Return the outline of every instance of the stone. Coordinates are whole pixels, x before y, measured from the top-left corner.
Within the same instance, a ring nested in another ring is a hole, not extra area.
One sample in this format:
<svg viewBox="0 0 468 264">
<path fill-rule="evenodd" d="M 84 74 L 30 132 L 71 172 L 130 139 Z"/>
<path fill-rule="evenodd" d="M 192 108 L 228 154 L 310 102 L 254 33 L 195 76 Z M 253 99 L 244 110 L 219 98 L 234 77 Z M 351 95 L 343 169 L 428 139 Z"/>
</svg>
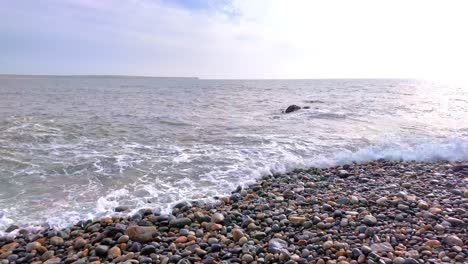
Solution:
<svg viewBox="0 0 468 264">
<path fill-rule="evenodd" d="M 141 249 L 140 254 L 145 255 L 149 255 L 153 253 L 156 253 L 157 251 L 156 247 L 153 245 L 147 245 L 145 246 Z"/>
<path fill-rule="evenodd" d="M 254 259 L 252 256 L 253 255 L 248 254 L 244 254 L 242 257 L 242 261 L 248 263 L 252 262 Z"/>
<path fill-rule="evenodd" d="M 442 209 L 435 207 L 433 207 L 429 209 L 429 212 L 433 214 L 440 214 L 442 213 Z"/>
<path fill-rule="evenodd" d="M 129 207 L 125 206 L 118 206 L 113 210 L 116 212 L 122 212 L 129 211 L 130 209 Z"/>
<path fill-rule="evenodd" d="M 338 176 L 341 178 L 347 178 L 351 175 L 350 174 L 347 170 L 339 170 L 338 172 Z"/>
<path fill-rule="evenodd" d="M 357 259 L 359 256 L 363 255 L 362 251 L 356 248 L 355 247 L 352 251 L 352 255 L 353 259 Z"/>
<path fill-rule="evenodd" d="M 267 235 L 265 232 L 255 232 L 253 237 L 258 240 L 260 240 L 264 239 Z"/>
<path fill-rule="evenodd" d="M 48 251 L 47 251 L 41 255 L 41 260 L 44 261 L 45 261 L 55 256 L 55 251 L 51 250 L 50 250 Z"/>
<path fill-rule="evenodd" d="M 223 222 L 225 218 L 223 214 L 219 213 L 216 213 L 212 215 L 211 221 L 218 224 L 223 223 Z"/>
<path fill-rule="evenodd" d="M 44 262 L 42 263 L 45 264 L 58 264 L 62 263 L 61 259 L 57 257 L 53 257 L 55 258 L 51 258 Z"/>
<path fill-rule="evenodd" d="M 425 245 L 431 248 L 433 247 L 437 247 L 437 246 L 441 245 L 441 242 L 437 240 L 430 240 L 426 241 Z"/>
<path fill-rule="evenodd" d="M 429 205 L 424 201 L 420 201 L 418 204 L 418 208 L 422 210 L 427 210 L 429 209 Z"/>
<path fill-rule="evenodd" d="M 386 197 L 382 197 L 378 199 L 377 198 L 376 202 L 378 205 L 382 205 L 381 206 L 386 204 L 388 199 Z"/>
<path fill-rule="evenodd" d="M 170 226 L 173 227 L 182 228 L 186 226 L 190 226 L 192 222 L 190 218 L 177 218 L 170 221 Z"/>
<path fill-rule="evenodd" d="M 25 248 L 27 252 L 32 252 L 30 251 L 36 250 L 42 246 L 39 242 L 30 242 L 32 243 L 28 243 Z"/>
<path fill-rule="evenodd" d="M 87 243 L 87 241 L 81 237 L 79 237 L 75 239 L 74 246 L 75 249 L 80 249 L 84 247 Z"/>
<path fill-rule="evenodd" d="M 172 207 L 176 209 L 181 209 L 185 207 L 189 207 L 192 205 L 188 202 L 186 201 L 183 201 L 179 202 Z"/>
<path fill-rule="evenodd" d="M 129 236 L 127 235 L 123 235 L 119 237 L 117 241 L 117 243 L 127 243 L 129 240 Z"/>
<path fill-rule="evenodd" d="M 402 211 L 406 211 L 409 210 L 409 206 L 403 204 L 399 204 L 398 203 L 397 208 Z"/>
<path fill-rule="evenodd" d="M 1 252 L 7 252 L 12 250 L 20 246 L 20 244 L 16 242 L 14 242 L 6 244 L 1 247 Z"/>
<path fill-rule="evenodd" d="M 109 256 L 114 259 L 121 256 L 121 251 L 119 247 L 115 246 L 111 248 L 110 248 L 108 252 L 107 251 L 108 256 Z"/>
<path fill-rule="evenodd" d="M 457 172 L 459 172 L 463 170 L 468 170 L 468 165 L 455 165 L 457 166 L 453 166 L 452 169 L 451 167 L 452 171 Z"/>
<path fill-rule="evenodd" d="M 387 242 L 382 242 L 384 243 L 375 243 L 370 246 L 372 250 L 372 251 L 377 252 L 383 253 L 392 252 L 394 251 L 394 249 L 391 244 Z"/>
<path fill-rule="evenodd" d="M 9 233 L 20 228 L 19 227 L 18 225 L 11 225 L 4 231 L 7 233 Z"/>
<path fill-rule="evenodd" d="M 374 216 L 370 215 L 366 215 L 363 219 L 363 223 L 368 226 L 373 226 L 377 224 L 378 223 L 376 218 Z"/>
<path fill-rule="evenodd" d="M 289 106 L 288 106 L 284 112 L 285 113 L 289 113 L 300 110 L 302 108 L 296 105 L 291 105 Z"/>
<path fill-rule="evenodd" d="M 174 242 L 175 243 L 186 243 L 188 240 L 189 239 L 185 236 L 181 236 L 177 238 Z"/>
<path fill-rule="evenodd" d="M 303 224 L 307 219 L 305 217 L 297 216 L 289 216 L 288 221 L 289 219 L 290 223 L 297 224 Z"/>
<path fill-rule="evenodd" d="M 234 229 L 231 233 L 232 233 L 233 239 L 233 240 L 237 242 L 238 241 L 244 236 L 244 234 L 242 230 L 238 229 Z"/>
<path fill-rule="evenodd" d="M 248 241 L 247 237 L 243 236 L 240 240 L 239 238 L 238 244 L 240 245 L 243 245 L 248 242 Z"/>
<path fill-rule="evenodd" d="M 464 223 L 464 221 L 453 217 L 449 217 L 448 216 L 447 221 L 453 225 L 457 226 L 458 225 L 463 225 Z"/>
<path fill-rule="evenodd" d="M 129 226 L 126 231 L 126 235 L 128 235 L 131 240 L 141 242 L 143 243 L 152 241 L 153 240 L 153 236 L 157 231 L 156 227 L 154 226 Z"/>
<path fill-rule="evenodd" d="M 327 241 L 322 244 L 322 248 L 325 250 L 329 249 L 333 247 L 333 241 Z"/>
<path fill-rule="evenodd" d="M 277 238 L 272 238 L 274 239 L 270 239 L 268 243 L 268 248 L 270 252 L 275 254 L 278 253 L 287 248 L 287 242 L 281 239 Z"/>
<path fill-rule="evenodd" d="M 451 236 L 448 236 L 443 240 L 445 244 L 449 245 L 450 246 L 458 246 L 462 247 L 463 246 L 463 242 L 458 236 L 454 235 L 449 235 Z"/>
<path fill-rule="evenodd" d="M 55 237 L 50 238 L 50 244 L 52 244 L 54 246 L 62 246 L 64 243 L 64 239 L 58 236 L 53 236 Z"/>
<path fill-rule="evenodd" d="M 97 256 L 106 256 L 109 249 L 109 246 L 105 245 L 99 245 L 95 248 L 95 252 Z"/>
<path fill-rule="evenodd" d="M 402 187 L 407 188 L 407 189 L 411 188 L 412 184 L 408 182 L 406 182 L 402 184 Z"/>
</svg>

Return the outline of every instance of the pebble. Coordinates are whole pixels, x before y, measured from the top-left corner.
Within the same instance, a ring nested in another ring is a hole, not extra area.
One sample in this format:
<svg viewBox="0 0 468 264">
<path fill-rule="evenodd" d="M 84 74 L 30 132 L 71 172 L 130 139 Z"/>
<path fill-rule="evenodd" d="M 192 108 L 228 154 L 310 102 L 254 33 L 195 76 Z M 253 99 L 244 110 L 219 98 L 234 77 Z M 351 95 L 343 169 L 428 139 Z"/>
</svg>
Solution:
<svg viewBox="0 0 468 264">
<path fill-rule="evenodd" d="M 54 246 L 61 246 L 65 243 L 64 242 L 63 238 L 57 236 L 53 236 L 55 237 L 50 238 L 50 243 Z"/>
<path fill-rule="evenodd" d="M 233 240 L 237 242 L 238 241 L 244 236 L 244 234 L 242 230 L 238 229 L 234 229 L 232 232 Z"/>
<path fill-rule="evenodd" d="M 100 245 L 95 248 L 96 255 L 101 256 L 106 256 L 109 249 L 109 246 L 105 245 Z"/>
<path fill-rule="evenodd" d="M 215 215 L 214 213 L 211 219 L 212 222 L 217 223 L 219 224 L 223 222 L 224 220 L 225 219 L 223 214 L 219 213 L 215 213 Z"/>
<path fill-rule="evenodd" d="M 373 226 L 377 224 L 377 220 L 374 216 L 370 215 L 366 215 L 363 219 L 363 223 L 369 226 Z"/>
<path fill-rule="evenodd" d="M 394 250 L 391 244 L 387 242 L 383 242 L 385 243 L 375 243 L 370 246 L 372 250 L 372 251 L 379 252 L 384 252 L 382 253 L 390 252 L 394 251 Z"/>
<path fill-rule="evenodd" d="M 128 235 L 131 240 L 141 242 L 148 242 L 153 240 L 153 236 L 157 231 L 156 227 L 154 226 L 131 226 L 126 229 L 126 235 Z"/>
<path fill-rule="evenodd" d="M 0 264 L 12 262 L 37 264 L 41 262 L 58 263 L 158 263 L 162 264 L 175 263 L 185 264 L 192 263 L 288 263 L 292 264 L 315 263 L 332 264 L 379 263 L 467 263 L 466 228 L 468 199 L 464 174 L 451 172 L 452 164 L 448 162 L 431 163 L 427 162 L 378 160 L 365 163 L 318 169 L 314 168 L 298 170 L 286 174 L 263 177 L 250 187 L 241 188 L 229 197 L 221 197 L 213 204 L 194 201 L 177 203 L 170 214 L 162 214 L 160 210 L 147 209 L 139 211 L 130 217 L 117 216 L 81 222 L 66 229 L 37 231 L 18 230 L 16 237 L 0 237 Z"/>
<path fill-rule="evenodd" d="M 458 236 L 454 235 L 449 235 L 451 236 L 447 236 L 444 240 L 445 244 L 449 245 L 450 246 L 463 246 L 463 242 Z"/>
</svg>

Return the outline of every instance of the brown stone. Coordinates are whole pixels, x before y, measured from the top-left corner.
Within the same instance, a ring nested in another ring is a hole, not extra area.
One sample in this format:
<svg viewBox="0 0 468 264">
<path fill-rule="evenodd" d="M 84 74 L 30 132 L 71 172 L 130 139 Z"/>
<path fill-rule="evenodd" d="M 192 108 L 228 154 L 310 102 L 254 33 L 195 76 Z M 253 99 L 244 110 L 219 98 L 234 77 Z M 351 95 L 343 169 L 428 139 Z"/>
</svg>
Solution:
<svg viewBox="0 0 468 264">
<path fill-rule="evenodd" d="M 442 209 L 435 207 L 433 207 L 429 209 L 429 212 L 433 214 L 440 214 L 442 213 Z"/>
<path fill-rule="evenodd" d="M 232 232 L 233 240 L 237 242 L 238 241 L 244 236 L 244 232 L 243 234 L 242 230 L 238 229 L 234 229 Z"/>
<path fill-rule="evenodd" d="M 16 242 L 12 242 L 12 243 L 7 244 L 1 247 L 0 252 L 7 252 L 18 247 L 19 247 L 20 244 Z"/>
<path fill-rule="evenodd" d="M 127 228 L 126 233 L 130 238 L 131 240 L 139 242 L 143 242 L 143 243 L 152 241 L 153 240 L 153 236 L 157 231 L 156 227 L 154 226 L 131 226 Z"/>
<path fill-rule="evenodd" d="M 426 210 L 429 209 L 429 205 L 424 201 L 420 201 L 418 204 L 418 208 L 422 210 Z"/>
<path fill-rule="evenodd" d="M 429 240 L 424 244 L 427 246 L 433 248 L 431 247 L 436 247 L 442 244 L 441 243 L 441 242 L 437 240 Z"/>
<path fill-rule="evenodd" d="M 84 247 L 87 243 L 87 241 L 81 237 L 79 237 L 75 239 L 74 246 L 75 249 L 79 249 Z"/>
<path fill-rule="evenodd" d="M 220 224 L 212 224 L 211 227 L 211 231 L 216 231 L 221 230 L 223 226 Z"/>
<path fill-rule="evenodd" d="M 121 251 L 119 247 L 115 246 L 110 249 L 109 250 L 107 254 L 109 254 L 107 255 L 113 258 L 113 259 L 118 257 L 121 256 Z"/>
<path fill-rule="evenodd" d="M 110 225 L 114 222 L 113 221 L 111 217 L 105 217 L 100 220 L 100 224 L 104 226 L 109 225 Z"/>
<path fill-rule="evenodd" d="M 181 236 L 179 237 L 173 242 L 178 243 L 186 243 L 188 240 L 189 239 L 185 236 Z"/>
<path fill-rule="evenodd" d="M 288 220 L 292 223 L 295 224 L 301 224 L 305 222 L 306 220 L 306 218 L 305 217 L 297 216 L 290 216 Z"/>
</svg>

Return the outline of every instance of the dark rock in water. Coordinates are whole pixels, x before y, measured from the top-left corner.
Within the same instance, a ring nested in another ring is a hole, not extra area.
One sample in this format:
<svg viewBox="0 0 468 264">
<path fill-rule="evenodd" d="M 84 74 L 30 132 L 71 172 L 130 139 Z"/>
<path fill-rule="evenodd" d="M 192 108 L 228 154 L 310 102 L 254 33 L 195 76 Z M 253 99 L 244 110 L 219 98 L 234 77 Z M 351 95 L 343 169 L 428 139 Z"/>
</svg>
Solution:
<svg viewBox="0 0 468 264">
<path fill-rule="evenodd" d="M 286 110 L 283 112 L 287 113 L 290 113 L 301 109 L 302 108 L 296 105 L 291 105 L 289 106 L 288 106 Z"/>
<path fill-rule="evenodd" d="M 117 212 L 124 212 L 129 210 L 129 207 L 125 206 L 119 206 L 115 208 L 114 211 Z"/>
<path fill-rule="evenodd" d="M 177 208 L 178 209 L 186 207 L 190 207 L 191 205 L 190 203 L 186 201 L 181 201 L 183 202 L 180 202 L 176 204 L 175 204 L 173 208 Z"/>
<path fill-rule="evenodd" d="M 468 170 L 468 165 L 456 165 L 458 166 L 453 166 L 452 169 L 452 171 L 457 172 L 464 170 Z"/>
<path fill-rule="evenodd" d="M 241 187 L 240 185 L 236 188 L 237 189 L 230 193 L 240 193 L 242 190 L 242 185 Z"/>
<path fill-rule="evenodd" d="M 231 200 L 235 202 L 239 201 L 241 199 L 241 195 L 238 193 L 233 193 L 230 197 Z"/>
<path fill-rule="evenodd" d="M 312 107 L 308 106 L 304 106 L 304 107 L 301 108 L 303 109 L 310 109 Z"/>
<path fill-rule="evenodd" d="M 20 226 L 14 225 L 12 225 L 10 226 L 4 231 L 8 233 L 13 231 L 20 228 L 18 227 Z"/>
<path fill-rule="evenodd" d="M 303 102 L 308 103 L 325 103 L 323 101 L 317 100 L 306 100 Z"/>
</svg>

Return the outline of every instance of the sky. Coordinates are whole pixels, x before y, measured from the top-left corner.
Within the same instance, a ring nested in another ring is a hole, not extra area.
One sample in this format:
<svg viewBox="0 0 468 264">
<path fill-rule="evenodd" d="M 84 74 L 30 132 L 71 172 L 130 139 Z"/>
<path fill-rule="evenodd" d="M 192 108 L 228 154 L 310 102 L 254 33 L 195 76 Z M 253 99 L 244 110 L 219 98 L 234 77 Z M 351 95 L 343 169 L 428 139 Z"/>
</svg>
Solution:
<svg viewBox="0 0 468 264">
<path fill-rule="evenodd" d="M 468 15 L 468 0 L 393 0 L 389 1 L 373 0 L 205 0 L 33 0 L 0 0 L 0 74 L 101 74 L 157 76 L 194 76 L 203 78 L 256 79 L 280 78 L 413 78 L 455 80 L 468 80 Z"/>
</svg>

